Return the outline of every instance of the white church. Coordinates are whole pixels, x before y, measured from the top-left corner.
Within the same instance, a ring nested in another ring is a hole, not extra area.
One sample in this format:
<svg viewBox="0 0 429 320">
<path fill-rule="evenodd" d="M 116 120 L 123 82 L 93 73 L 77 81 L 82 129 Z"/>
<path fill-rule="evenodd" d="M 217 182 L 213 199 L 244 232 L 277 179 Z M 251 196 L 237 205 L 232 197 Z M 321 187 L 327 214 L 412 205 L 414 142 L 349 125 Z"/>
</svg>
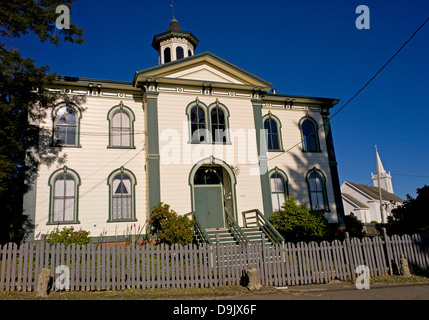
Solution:
<svg viewBox="0 0 429 320">
<path fill-rule="evenodd" d="M 152 44 L 159 57 L 158 65 L 130 72 L 130 82 L 72 77 L 59 77 L 50 89 L 59 92 L 63 97 L 40 125 L 44 132 L 49 132 L 49 139 L 40 139 L 39 152 L 58 152 L 60 161 L 40 164 L 37 179 L 24 201 L 24 209 L 36 225 L 34 235 L 46 234 L 58 227 L 70 226 L 89 231 L 94 238 L 112 239 L 122 235 L 132 228 L 142 228 L 150 216 L 152 207 L 161 202 L 169 204 L 173 210 L 182 215 L 189 213 L 194 216 L 202 230 L 224 229 L 239 232 L 249 227 L 248 213 L 253 212 L 263 224 L 283 203 L 286 195 L 293 194 L 296 200 L 313 210 L 321 210 L 333 228 L 344 228 L 344 212 L 329 116 L 330 111 L 340 100 L 334 99 L 276 93 L 271 83 L 209 52 L 195 53 L 199 40 L 190 32 L 183 31 L 177 20 L 173 18 L 167 30 L 154 36 Z"/>
<path fill-rule="evenodd" d="M 404 202 L 403 199 L 394 194 L 391 174 L 385 170 L 378 152 L 376 149 L 376 162 L 377 170 L 376 174 L 370 174 L 373 181 L 373 186 L 346 181 L 342 184 L 341 189 L 343 201 L 344 211 L 346 215 L 353 214 L 366 225 L 374 222 L 381 223 L 387 223 L 387 217 L 391 214 L 391 210 Z"/>
</svg>

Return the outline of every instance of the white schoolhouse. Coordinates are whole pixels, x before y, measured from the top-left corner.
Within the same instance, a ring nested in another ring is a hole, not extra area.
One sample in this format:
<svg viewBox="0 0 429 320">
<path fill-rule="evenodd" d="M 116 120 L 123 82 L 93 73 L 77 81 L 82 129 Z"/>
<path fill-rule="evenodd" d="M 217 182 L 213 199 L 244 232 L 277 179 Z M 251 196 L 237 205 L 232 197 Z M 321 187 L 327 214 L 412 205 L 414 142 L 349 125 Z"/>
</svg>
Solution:
<svg viewBox="0 0 429 320">
<path fill-rule="evenodd" d="M 40 165 L 37 181 L 25 198 L 24 209 L 36 224 L 35 235 L 48 233 L 58 226 L 70 226 L 89 231 L 93 237 L 109 238 L 122 235 L 131 228 L 141 228 L 150 216 L 152 207 L 160 202 L 168 203 L 179 215 L 193 212 L 203 229 L 227 229 L 232 221 L 241 228 L 246 226 L 242 213 L 257 208 L 266 219 L 281 206 L 287 194 L 293 194 L 296 200 L 314 210 L 323 210 L 333 228 L 344 227 L 343 219 L 344 213 L 329 117 L 329 111 L 340 101 L 335 99 L 278 94 L 271 83 L 209 52 L 195 53 L 199 40 L 191 33 L 183 30 L 174 18 L 165 32 L 154 36 L 152 45 L 159 55 L 159 65 L 137 71 L 130 82 L 81 78 L 59 77 L 52 87 L 64 96 L 40 126 L 50 134 L 48 139 L 41 139 L 39 151 L 49 150 L 58 152 L 60 161 Z"/>
</svg>

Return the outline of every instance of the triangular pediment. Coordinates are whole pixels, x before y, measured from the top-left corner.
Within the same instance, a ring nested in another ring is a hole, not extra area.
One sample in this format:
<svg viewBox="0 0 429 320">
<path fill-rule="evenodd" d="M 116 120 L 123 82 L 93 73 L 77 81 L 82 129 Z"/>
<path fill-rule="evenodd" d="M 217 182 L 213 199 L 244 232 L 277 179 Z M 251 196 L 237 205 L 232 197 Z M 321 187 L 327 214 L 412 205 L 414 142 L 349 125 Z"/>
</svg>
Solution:
<svg viewBox="0 0 429 320">
<path fill-rule="evenodd" d="M 205 52 L 200 54 L 161 65 L 146 69 L 137 72 L 135 80 L 139 78 L 146 78 L 150 77 L 157 78 L 210 82 L 240 85 L 244 85 L 271 88 L 272 84 L 224 60 L 209 52 Z"/>
</svg>

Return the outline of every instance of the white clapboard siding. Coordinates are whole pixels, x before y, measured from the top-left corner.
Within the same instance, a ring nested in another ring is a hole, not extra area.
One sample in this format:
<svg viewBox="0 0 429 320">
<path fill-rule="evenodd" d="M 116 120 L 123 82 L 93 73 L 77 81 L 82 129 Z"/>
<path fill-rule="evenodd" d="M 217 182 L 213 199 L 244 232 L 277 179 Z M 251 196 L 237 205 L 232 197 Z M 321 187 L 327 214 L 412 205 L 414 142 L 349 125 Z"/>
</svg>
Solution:
<svg viewBox="0 0 429 320">
<path fill-rule="evenodd" d="M 144 114 L 141 100 L 123 99 L 123 104 L 131 109 L 135 114 L 134 131 L 134 141 L 135 149 L 121 149 L 107 148 L 109 139 L 109 124 L 107 116 L 109 110 L 121 102 L 121 98 L 92 97 L 88 96 L 86 101 L 82 106 L 83 111 L 80 123 L 80 142 L 81 148 L 73 148 L 65 147 L 60 151 L 59 156 L 65 156 L 65 163 L 41 164 L 37 181 L 35 234 L 41 233 L 45 234 L 57 227 L 47 225 L 49 210 L 49 201 L 50 189 L 48 185 L 49 178 L 52 173 L 65 165 L 78 173 L 82 183 L 79 188 L 78 218 L 81 223 L 74 228 L 90 231 L 91 236 L 98 236 L 106 232 L 108 236 L 122 235 L 129 226 L 125 224 L 107 223 L 109 210 L 109 189 L 107 183 L 107 178 L 111 172 L 118 169 L 122 166 L 131 171 L 137 177 L 137 183 L 135 191 L 136 199 L 136 217 L 142 226 L 147 217 L 146 209 L 145 162 L 145 152 L 141 150 L 145 147 L 145 137 Z M 48 116 L 42 126 L 51 132 L 52 128 L 52 119 Z"/>
<path fill-rule="evenodd" d="M 236 194 L 238 212 L 249 209 L 262 207 L 262 200 L 259 175 L 250 174 L 250 167 L 257 168 L 256 159 L 256 136 L 254 132 L 254 123 L 251 99 L 230 98 L 215 96 L 188 95 L 173 93 L 160 93 L 158 101 L 160 149 L 161 198 L 163 202 L 169 203 L 178 213 L 186 213 L 191 211 L 191 192 L 189 184 L 189 174 L 195 163 L 212 155 L 224 161 L 229 165 L 240 165 L 240 171 L 237 177 Z M 230 114 L 229 121 L 230 128 L 234 133 L 238 130 L 243 133 L 243 137 L 237 134 L 236 138 L 232 140 L 232 144 L 217 146 L 210 144 L 189 144 L 188 128 L 186 110 L 188 104 L 195 101 L 196 97 L 202 102 L 208 106 L 216 101 L 216 98 L 228 108 Z M 176 131 L 179 136 L 176 145 L 172 147 L 173 136 Z M 173 152 L 178 155 L 179 159 L 173 158 Z"/>
</svg>

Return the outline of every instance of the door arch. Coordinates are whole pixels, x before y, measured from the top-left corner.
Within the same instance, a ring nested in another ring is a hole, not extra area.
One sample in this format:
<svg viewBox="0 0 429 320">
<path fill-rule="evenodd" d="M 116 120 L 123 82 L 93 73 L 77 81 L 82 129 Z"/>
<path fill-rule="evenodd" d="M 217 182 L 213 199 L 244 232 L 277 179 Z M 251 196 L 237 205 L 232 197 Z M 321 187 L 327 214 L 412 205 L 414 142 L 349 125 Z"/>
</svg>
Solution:
<svg viewBox="0 0 429 320">
<path fill-rule="evenodd" d="M 223 161 L 212 156 L 196 163 L 191 170 L 189 176 L 189 182 L 191 193 L 192 210 L 195 214 L 204 228 L 221 228 L 225 227 L 225 208 L 229 211 L 235 220 L 237 220 L 236 201 L 236 194 L 235 190 L 236 182 L 236 178 L 232 169 Z"/>
</svg>

